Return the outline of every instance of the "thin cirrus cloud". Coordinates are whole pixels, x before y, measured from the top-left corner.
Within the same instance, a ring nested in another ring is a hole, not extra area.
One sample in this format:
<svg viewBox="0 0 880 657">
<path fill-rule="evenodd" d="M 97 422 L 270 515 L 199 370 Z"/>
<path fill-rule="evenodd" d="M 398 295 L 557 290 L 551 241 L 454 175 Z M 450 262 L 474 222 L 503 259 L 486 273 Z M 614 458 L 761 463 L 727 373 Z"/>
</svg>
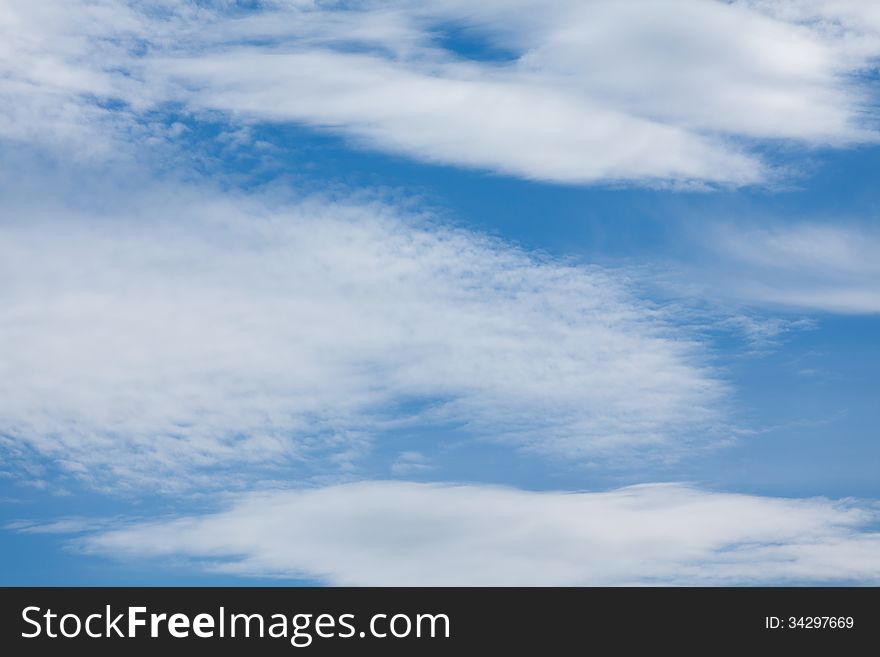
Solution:
<svg viewBox="0 0 880 657">
<path fill-rule="evenodd" d="M 175 139 L 157 115 L 169 104 L 186 112 L 219 111 L 232 120 L 300 123 L 337 133 L 371 148 L 416 159 L 559 183 L 622 181 L 650 184 L 752 184 L 770 180 L 778 173 L 750 148 L 761 140 L 782 140 L 810 146 L 844 146 L 876 139 L 870 85 L 858 76 L 875 64 L 880 38 L 869 9 L 845 3 L 716 2 L 711 0 L 658 0 L 639 3 L 569 2 L 466 3 L 457 1 L 332 4 L 266 2 L 257 10 L 171 0 L 132 4 L 107 0 L 100 2 L 9 3 L 0 16 L 5 52 L 0 92 L 5 108 L 0 129 L 7 135 L 76 142 L 78 152 L 113 151 L 107 134 L 147 141 Z M 506 56 L 487 58 L 444 37 L 457 34 Z"/>
<path fill-rule="evenodd" d="M 695 443 L 711 442 L 724 427 L 726 386 L 711 369 L 706 351 L 673 314 L 638 298 L 623 273 L 533 257 L 503 242 L 438 224 L 427 213 L 407 212 L 370 199 L 276 201 L 184 187 L 124 194 L 121 202 L 102 186 L 104 209 L 30 200 L 18 207 L 8 200 L 0 230 L 0 345 L 0 440 L 18 461 L 48 460 L 63 473 L 102 487 L 149 486 L 155 489 L 249 485 L 263 477 L 290 476 L 290 466 L 319 463 L 338 472 L 352 467 L 394 425 L 445 427 L 448 432 L 572 460 L 671 457 Z"/>
<path fill-rule="evenodd" d="M 699 231 L 701 242 L 711 244 L 712 263 L 702 263 L 701 277 L 712 282 L 714 293 L 755 305 L 849 314 L 880 314 L 880 231 L 870 225 L 851 223 L 836 224 L 812 222 L 791 224 L 768 227 L 723 225 L 713 230 Z"/>
<path fill-rule="evenodd" d="M 852 501 L 799 500 L 710 492 L 682 485 L 644 485 L 600 493 L 533 492 L 475 485 L 438 485 L 378 481 L 306 490 L 271 491 L 248 494 L 218 513 L 116 526 L 91 533 L 75 542 L 86 552 L 127 559 L 150 558 L 190 560 L 205 570 L 245 576 L 310 579 L 336 585 L 599 585 L 859 582 L 863 584 L 880 581 L 880 535 L 869 528 L 877 519 L 877 508 Z"/>
</svg>

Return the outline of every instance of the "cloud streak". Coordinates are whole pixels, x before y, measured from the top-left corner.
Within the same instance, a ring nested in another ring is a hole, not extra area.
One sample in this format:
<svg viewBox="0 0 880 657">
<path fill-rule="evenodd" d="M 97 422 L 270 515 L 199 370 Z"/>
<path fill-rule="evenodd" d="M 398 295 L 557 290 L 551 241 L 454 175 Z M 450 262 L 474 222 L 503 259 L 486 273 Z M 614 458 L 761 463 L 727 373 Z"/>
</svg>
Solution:
<svg viewBox="0 0 880 657">
<path fill-rule="evenodd" d="M 78 545 L 87 552 L 121 558 L 190 559 L 205 570 L 243 576 L 314 579 L 336 585 L 601 585 L 859 582 L 863 584 L 880 582 L 880 535 L 867 527 L 877 521 L 877 509 L 849 501 L 797 500 L 708 492 L 682 485 L 644 485 L 602 493 L 528 492 L 499 487 L 416 484 L 402 482 L 368 482 L 311 490 L 251 493 L 218 513 L 123 526 L 86 537 Z"/>
<path fill-rule="evenodd" d="M 712 261 L 697 263 L 699 275 L 693 278 L 712 281 L 713 294 L 754 305 L 848 314 L 875 314 L 880 312 L 880 267 L 877 256 L 880 252 L 880 232 L 868 224 L 815 222 L 800 222 L 772 227 L 722 225 L 714 229 L 698 231 L 700 243 L 708 246 Z"/>
</svg>

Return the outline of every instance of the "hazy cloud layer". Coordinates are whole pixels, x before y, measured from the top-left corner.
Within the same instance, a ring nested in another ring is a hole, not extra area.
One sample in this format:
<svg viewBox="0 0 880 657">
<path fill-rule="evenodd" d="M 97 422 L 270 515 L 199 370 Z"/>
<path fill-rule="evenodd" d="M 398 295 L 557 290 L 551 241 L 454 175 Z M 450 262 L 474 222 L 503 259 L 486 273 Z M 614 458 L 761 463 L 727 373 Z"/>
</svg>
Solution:
<svg viewBox="0 0 880 657">
<path fill-rule="evenodd" d="M 880 535 L 866 527 L 877 520 L 877 509 L 853 502 L 819 499 L 795 500 L 709 492 L 678 485 L 645 485 L 603 493 L 539 493 L 480 486 L 447 486 L 391 482 L 367 482 L 316 490 L 252 493 L 219 513 L 142 523 L 96 533 L 79 543 L 86 551 L 122 558 L 193 558 L 203 569 L 239 575 L 318 579 L 334 585 L 587 585 L 857 582 L 864 584 L 880 582 Z"/>
</svg>

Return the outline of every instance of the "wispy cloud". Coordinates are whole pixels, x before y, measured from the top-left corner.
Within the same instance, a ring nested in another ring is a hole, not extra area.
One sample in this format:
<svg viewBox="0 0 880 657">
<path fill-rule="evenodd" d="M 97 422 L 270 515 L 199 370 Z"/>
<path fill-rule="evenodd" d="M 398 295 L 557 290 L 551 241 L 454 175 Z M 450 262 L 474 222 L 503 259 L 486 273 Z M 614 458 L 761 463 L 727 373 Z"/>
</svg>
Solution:
<svg viewBox="0 0 880 657">
<path fill-rule="evenodd" d="M 830 312 L 875 314 L 880 311 L 880 232 L 867 224 L 795 223 L 773 227 L 737 226 L 725 225 L 701 233 L 701 240 L 715 259 L 705 264 L 700 276 L 712 282 L 713 294 L 731 297 L 753 304 Z"/>
<path fill-rule="evenodd" d="M 340 132 L 366 146 L 408 155 L 424 161 L 490 170 L 533 179 L 567 183 L 587 183 L 599 180 L 704 181 L 740 184 L 758 182 L 763 176 L 763 165 L 732 147 L 677 127 L 624 112 L 597 100 L 574 93 L 565 85 L 549 85 L 524 74 L 454 62 L 439 62 L 427 70 L 371 55 L 319 51 L 309 52 L 270 52 L 247 47 L 218 54 L 156 61 L 156 68 L 183 85 L 180 95 L 192 109 L 221 109 L 254 120 L 299 122 Z"/>
<path fill-rule="evenodd" d="M 124 526 L 82 538 L 81 549 L 115 558 L 190 558 L 203 569 L 237 575 L 316 579 L 339 585 L 573 585 L 880 582 L 880 535 L 868 527 L 877 520 L 877 508 L 851 501 L 799 500 L 708 492 L 680 485 L 645 485 L 603 493 L 540 493 L 481 486 L 446 486 L 395 482 L 369 482 L 311 490 L 252 493 L 218 513 Z"/>
<path fill-rule="evenodd" d="M 3 117 L 0 134 L 54 144 L 70 142 L 73 153 L 113 152 L 113 133 L 144 144 L 175 139 L 175 132 L 161 121 L 162 110 L 170 105 L 184 112 L 219 111 L 235 122 L 272 121 L 305 124 L 344 135 L 371 148 L 404 154 L 413 158 L 566 184 L 616 180 L 650 184 L 715 183 L 739 185 L 766 181 L 774 169 L 749 149 L 756 139 L 787 140 L 802 144 L 843 146 L 876 139 L 871 87 L 857 75 L 872 65 L 880 51 L 880 34 L 871 10 L 848 3 L 715 2 L 710 0 L 657 0 L 640 3 L 637 11 L 620 2 L 537 1 L 466 3 L 458 1 L 326 4 L 267 2 L 250 11 L 229 3 L 192 3 L 181 0 L 74 2 L 8 2 L 0 16 Z M 501 60 L 469 55 L 442 37 L 452 29 L 511 55 Z"/>
<path fill-rule="evenodd" d="M 42 522 L 27 520 L 22 520 L 10 522 L 4 525 L 4 530 L 28 534 L 62 534 L 91 533 L 111 528 L 122 519 L 118 518 L 112 519 L 99 519 L 84 517 L 71 517 L 47 522 Z"/>
<path fill-rule="evenodd" d="M 414 451 L 407 451 L 399 454 L 395 460 L 391 465 L 391 474 L 402 477 L 411 476 L 416 473 L 424 473 L 434 469 L 429 457 L 420 452 Z"/>
<path fill-rule="evenodd" d="M 148 484 L 159 488 L 191 485 L 201 475 L 231 486 L 237 474 L 258 466 L 275 470 L 325 457 L 336 466 L 356 460 L 392 423 L 409 422 L 570 459 L 669 457 L 721 426 L 725 386 L 711 370 L 704 349 L 671 314 L 636 296 L 624 273 L 533 257 L 506 243 L 437 223 L 426 213 L 400 210 L 370 198 L 283 200 L 225 194 L 213 188 L 155 186 L 115 198 L 105 180 L 99 208 L 90 200 L 74 210 L 66 196 L 54 204 L 50 194 L 18 204 L 8 196 L 0 228 L 0 341 L 5 347 L 0 369 L 0 441 L 17 457 L 27 459 L 31 450 L 71 474 L 96 484 Z"/>
</svg>

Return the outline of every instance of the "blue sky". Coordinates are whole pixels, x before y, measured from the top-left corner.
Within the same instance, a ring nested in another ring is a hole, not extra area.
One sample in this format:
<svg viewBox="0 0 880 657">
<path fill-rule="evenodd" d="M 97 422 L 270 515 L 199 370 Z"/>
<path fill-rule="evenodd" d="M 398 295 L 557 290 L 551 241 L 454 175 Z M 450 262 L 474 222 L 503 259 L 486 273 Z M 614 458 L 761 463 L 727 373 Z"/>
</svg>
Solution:
<svg viewBox="0 0 880 657">
<path fill-rule="evenodd" d="M 782 2 L 593 2 L 437 3 L 103 1 L 11 3 L 0 19 L 0 247 L 0 559 L 3 584 L 685 584 L 876 583 L 880 577 L 878 398 L 880 283 L 877 99 L 880 13 L 868 4 L 841 0 Z"/>
</svg>

